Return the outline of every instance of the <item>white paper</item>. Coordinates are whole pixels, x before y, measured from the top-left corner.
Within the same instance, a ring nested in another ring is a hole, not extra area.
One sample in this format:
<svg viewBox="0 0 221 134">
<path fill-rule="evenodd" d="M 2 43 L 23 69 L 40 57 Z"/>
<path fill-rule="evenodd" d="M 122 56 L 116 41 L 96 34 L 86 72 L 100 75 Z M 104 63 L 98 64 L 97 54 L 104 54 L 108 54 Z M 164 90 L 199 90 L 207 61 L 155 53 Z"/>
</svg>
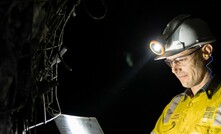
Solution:
<svg viewBox="0 0 221 134">
<path fill-rule="evenodd" d="M 70 115 L 62 114 L 56 118 L 55 121 L 56 124 L 58 128 L 60 133 L 63 134 L 104 134 L 104 133 L 101 127 L 96 118 L 97 117 L 88 117 L 76 116 Z"/>
</svg>

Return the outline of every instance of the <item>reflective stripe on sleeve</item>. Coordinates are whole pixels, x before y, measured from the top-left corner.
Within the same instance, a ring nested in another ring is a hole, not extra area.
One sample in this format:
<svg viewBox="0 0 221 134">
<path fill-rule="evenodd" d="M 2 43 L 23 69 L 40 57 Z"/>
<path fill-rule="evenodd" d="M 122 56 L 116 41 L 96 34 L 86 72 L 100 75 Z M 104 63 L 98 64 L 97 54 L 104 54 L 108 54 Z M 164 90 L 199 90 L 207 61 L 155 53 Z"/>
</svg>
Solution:
<svg viewBox="0 0 221 134">
<path fill-rule="evenodd" d="M 216 114 L 216 118 L 214 120 L 214 124 L 218 126 L 221 126 L 221 105 L 220 105 Z"/>
</svg>

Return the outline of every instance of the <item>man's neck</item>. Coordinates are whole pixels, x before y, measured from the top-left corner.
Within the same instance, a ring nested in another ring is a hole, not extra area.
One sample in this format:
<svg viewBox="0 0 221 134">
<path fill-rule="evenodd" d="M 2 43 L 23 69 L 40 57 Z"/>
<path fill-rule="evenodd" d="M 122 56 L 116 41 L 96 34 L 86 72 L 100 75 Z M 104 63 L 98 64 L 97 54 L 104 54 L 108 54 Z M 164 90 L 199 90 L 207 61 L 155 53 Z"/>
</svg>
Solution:
<svg viewBox="0 0 221 134">
<path fill-rule="evenodd" d="M 210 78 L 211 79 L 210 75 L 207 74 L 209 73 L 206 73 L 204 78 L 203 79 L 199 84 L 192 87 L 191 88 L 192 91 L 194 95 L 208 82 L 209 82 Z"/>
</svg>

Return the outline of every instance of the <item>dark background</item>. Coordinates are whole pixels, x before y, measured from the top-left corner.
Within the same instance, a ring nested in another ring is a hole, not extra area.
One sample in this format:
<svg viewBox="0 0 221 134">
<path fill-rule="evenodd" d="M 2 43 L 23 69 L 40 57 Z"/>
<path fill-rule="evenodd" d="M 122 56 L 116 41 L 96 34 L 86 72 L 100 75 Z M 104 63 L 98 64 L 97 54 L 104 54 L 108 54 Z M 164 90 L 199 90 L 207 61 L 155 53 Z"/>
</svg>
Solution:
<svg viewBox="0 0 221 134">
<path fill-rule="evenodd" d="M 160 115 L 162 110 L 174 95 L 184 91 L 179 82 L 171 72 L 169 67 L 166 66 L 163 61 L 153 61 L 153 55 L 149 52 L 147 44 L 154 37 L 161 34 L 167 23 L 175 16 L 182 13 L 188 13 L 199 16 L 208 22 L 215 35 L 218 39 L 214 51 L 214 64 L 220 66 L 218 59 L 220 46 L 219 42 L 220 36 L 220 16 L 218 11 L 221 7 L 218 1 L 213 0 L 207 1 L 167 1 L 131 0 L 84 0 L 76 9 L 76 17 L 72 16 L 65 27 L 64 40 L 64 44 L 68 49 L 63 58 L 67 65 L 73 69 L 69 71 L 61 64 L 59 70 L 59 80 L 58 97 L 62 113 L 79 116 L 93 116 L 97 118 L 105 134 L 148 134 L 153 128 L 157 119 Z M 60 134 L 54 122 L 49 123 L 36 128 L 42 134 Z M 96 19 L 94 18 L 105 17 L 102 19 Z M 101 5 L 104 1 L 105 6 Z M 104 13 L 107 8 L 107 14 Z"/>
</svg>

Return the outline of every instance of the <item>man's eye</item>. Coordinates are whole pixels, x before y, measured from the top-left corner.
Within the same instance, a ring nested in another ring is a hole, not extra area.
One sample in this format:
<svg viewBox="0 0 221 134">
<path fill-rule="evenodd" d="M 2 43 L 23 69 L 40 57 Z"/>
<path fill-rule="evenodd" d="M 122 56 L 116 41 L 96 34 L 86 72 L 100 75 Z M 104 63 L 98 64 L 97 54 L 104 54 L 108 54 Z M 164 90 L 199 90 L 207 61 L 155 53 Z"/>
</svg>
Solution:
<svg viewBox="0 0 221 134">
<path fill-rule="evenodd" d="M 181 57 L 183 58 L 177 58 L 176 61 L 178 62 L 182 62 L 186 60 L 188 58 L 185 57 Z"/>
</svg>

